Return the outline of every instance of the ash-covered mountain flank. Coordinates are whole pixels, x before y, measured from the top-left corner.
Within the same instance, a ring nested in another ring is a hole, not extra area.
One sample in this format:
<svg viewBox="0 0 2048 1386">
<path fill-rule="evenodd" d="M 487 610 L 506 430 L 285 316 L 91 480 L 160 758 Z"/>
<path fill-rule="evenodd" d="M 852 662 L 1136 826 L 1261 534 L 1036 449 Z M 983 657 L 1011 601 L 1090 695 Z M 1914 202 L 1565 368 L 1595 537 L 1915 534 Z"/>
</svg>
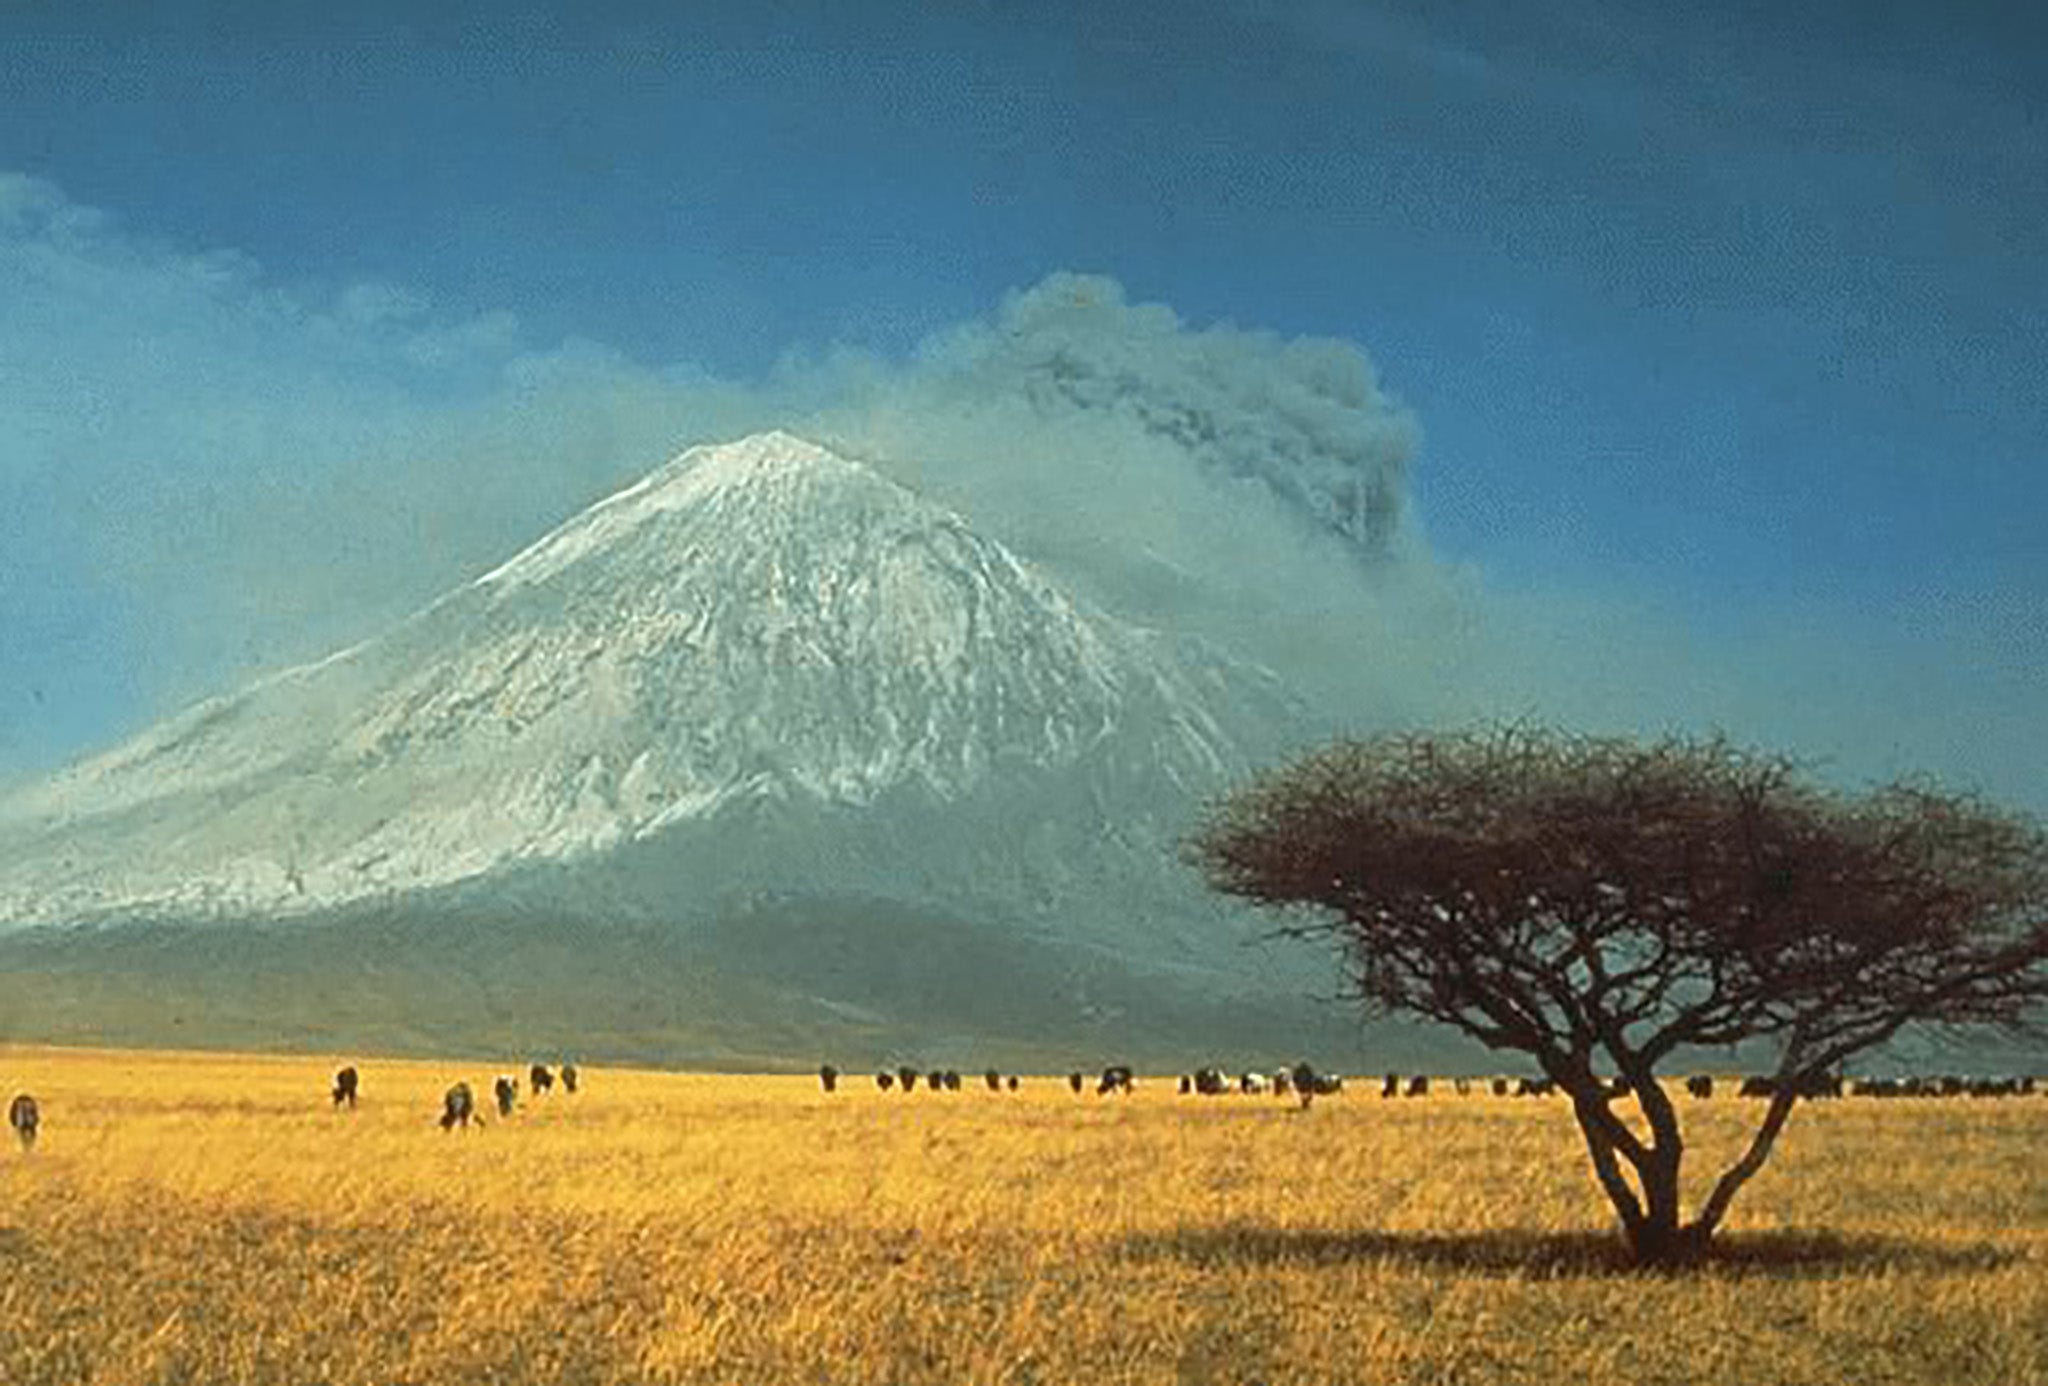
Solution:
<svg viewBox="0 0 2048 1386">
<path fill-rule="evenodd" d="M 481 1030 L 681 1061 L 770 1061 L 838 1043 L 850 1058 L 962 1046 L 1126 1044 L 1135 1053 L 1343 1031 L 1340 1016 L 1303 1006 L 1305 960 L 1249 946 L 1246 919 L 1205 896 L 1175 850 L 1201 799 L 1271 756 L 1295 733 L 1297 712 L 1273 676 L 1170 633 L 1137 629 L 1070 598 L 1052 578 L 871 468 L 781 432 L 687 452 L 381 636 L 198 707 L 0 804 L 0 922 L 15 992 L 0 1020 L 16 1032 L 152 1040 L 168 1026 L 207 1042 L 390 1041 L 461 1048 Z"/>
</svg>

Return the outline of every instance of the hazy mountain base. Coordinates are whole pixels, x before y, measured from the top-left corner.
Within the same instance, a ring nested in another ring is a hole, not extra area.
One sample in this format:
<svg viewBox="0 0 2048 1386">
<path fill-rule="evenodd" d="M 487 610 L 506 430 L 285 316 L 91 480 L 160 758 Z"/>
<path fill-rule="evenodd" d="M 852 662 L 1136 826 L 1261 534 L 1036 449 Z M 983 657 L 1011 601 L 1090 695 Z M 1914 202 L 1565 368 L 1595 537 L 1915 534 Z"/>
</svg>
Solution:
<svg viewBox="0 0 2048 1386">
<path fill-rule="evenodd" d="M 879 901 L 790 896 L 683 927 L 628 923 L 604 928 L 484 912 L 364 909 L 318 924 L 225 927 L 164 924 L 117 929 L 36 929 L 0 938 L 0 1038 L 18 1042 L 431 1055 L 575 1056 L 587 1060 L 736 1071 L 808 1068 L 827 1058 L 850 1070 L 896 1063 L 1042 1071 L 1124 1062 L 1170 1070 L 1205 1062 L 1268 1064 L 1306 1055 L 1324 1067 L 1443 1067 L 1445 1047 L 1406 1027 L 1362 1027 L 1352 1006 L 1254 986 L 1227 993 L 1201 974 L 1145 973 L 1120 960 L 1036 936 Z"/>
<path fill-rule="evenodd" d="M 78 1043 L 431 1054 L 568 1053 L 589 1059 L 730 1070 L 887 1065 L 1064 1069 L 1119 1061 L 1170 1069 L 1214 1062 L 1260 1066 L 1306 1057 L 1326 1068 L 1446 1066 L 1442 1040 L 1402 1026 L 1364 1031 L 1355 1007 L 1326 1001 L 1341 981 L 1325 951 L 1260 939 L 1272 922 L 1206 892 L 1194 872 L 1173 863 L 1179 816 L 1115 816 L 1093 777 L 1013 777 L 1005 794 L 947 801 L 907 788 L 861 808 L 772 794 L 569 863 L 536 860 L 463 883 L 291 917 L 131 918 L 112 928 L 42 928 L 0 935 L 0 1038 Z"/>
</svg>

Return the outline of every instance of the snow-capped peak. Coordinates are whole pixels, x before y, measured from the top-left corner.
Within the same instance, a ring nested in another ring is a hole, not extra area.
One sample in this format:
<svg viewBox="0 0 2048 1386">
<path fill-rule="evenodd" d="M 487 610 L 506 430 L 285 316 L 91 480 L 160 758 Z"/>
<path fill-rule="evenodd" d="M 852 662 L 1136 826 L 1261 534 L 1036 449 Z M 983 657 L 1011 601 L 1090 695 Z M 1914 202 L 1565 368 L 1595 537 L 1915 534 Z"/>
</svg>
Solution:
<svg viewBox="0 0 2048 1386">
<path fill-rule="evenodd" d="M 484 876 L 505 865 L 579 858 L 715 818 L 736 802 L 777 801 L 859 812 L 892 796 L 946 804 L 1052 776 L 1087 782 L 1084 799 L 1146 798 L 1209 783 L 1241 766 L 1215 669 L 1184 669 L 1160 642 L 1079 606 L 1046 577 L 948 511 L 816 443 L 780 431 L 687 451 L 380 638 L 212 703 L 58 779 L 23 801 L 41 827 L 0 848 L 0 922 L 185 908 L 285 913 Z"/>
<path fill-rule="evenodd" d="M 723 444 L 694 446 L 639 481 L 610 496 L 477 580 L 477 585 L 541 581 L 587 553 L 614 542 L 637 527 L 664 514 L 704 502 L 722 491 L 746 490 L 780 492 L 771 498 L 789 502 L 805 487 L 834 476 L 843 481 L 865 476 L 880 483 L 880 476 L 812 442 L 778 429 Z"/>
</svg>

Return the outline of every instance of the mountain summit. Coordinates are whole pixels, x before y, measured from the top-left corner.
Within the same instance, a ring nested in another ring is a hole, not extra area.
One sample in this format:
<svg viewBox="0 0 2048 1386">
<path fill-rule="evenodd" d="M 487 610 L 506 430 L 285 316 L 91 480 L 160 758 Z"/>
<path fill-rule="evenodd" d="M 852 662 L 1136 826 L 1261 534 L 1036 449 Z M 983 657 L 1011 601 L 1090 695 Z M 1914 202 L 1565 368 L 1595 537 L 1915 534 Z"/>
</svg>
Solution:
<svg viewBox="0 0 2048 1386">
<path fill-rule="evenodd" d="M 497 928 L 601 949 L 607 931 L 653 929 L 692 968 L 735 954 L 772 986 L 778 954 L 800 973 L 834 947 L 882 947 L 913 918 L 927 956 L 976 937 L 1005 958 L 1026 947 L 1048 979 L 1108 968 L 1172 974 L 1236 970 L 1218 911 L 1176 862 L 1175 843 L 1200 797 L 1243 772 L 1284 732 L 1290 708 L 1267 674 L 1082 606 L 1043 572 L 868 466 L 777 431 L 688 451 L 377 638 L 200 706 L 0 806 L 0 925 L 109 924 L 270 926 L 375 917 L 417 935 Z M 817 995 L 833 978 L 809 975 L 798 989 L 835 1012 L 882 1018 L 868 1002 Z"/>
</svg>

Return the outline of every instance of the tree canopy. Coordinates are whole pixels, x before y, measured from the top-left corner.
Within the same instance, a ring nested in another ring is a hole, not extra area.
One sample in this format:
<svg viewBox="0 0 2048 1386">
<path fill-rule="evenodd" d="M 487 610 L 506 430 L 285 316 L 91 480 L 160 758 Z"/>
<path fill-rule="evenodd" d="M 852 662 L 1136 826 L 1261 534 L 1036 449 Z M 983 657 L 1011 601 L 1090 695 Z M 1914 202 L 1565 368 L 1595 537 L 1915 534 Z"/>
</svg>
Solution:
<svg viewBox="0 0 2048 1386">
<path fill-rule="evenodd" d="M 1339 939 L 1357 996 L 1373 1009 L 1447 1024 L 1493 1049 L 1528 1055 L 1571 1098 L 1598 1175 L 1639 1258 L 1665 1261 L 1703 1250 L 1739 1187 L 1763 1164 L 1800 1091 L 1909 1025 L 2029 1028 L 2048 996 L 2048 840 L 2029 817 L 1912 780 L 1853 795 L 1814 783 L 1790 758 L 1741 749 L 1720 738 L 1635 741 L 1516 726 L 1446 734 L 1407 734 L 1331 745 L 1220 800 L 1190 843 L 1190 855 L 1217 890 L 1287 911 L 1282 931 Z M 1679 1115 L 1657 1072 L 1679 1053 L 1739 1044 L 1774 1055 L 1773 1095 L 1747 1152 L 1719 1176 L 1692 1223 L 1679 1218 Z"/>
</svg>

